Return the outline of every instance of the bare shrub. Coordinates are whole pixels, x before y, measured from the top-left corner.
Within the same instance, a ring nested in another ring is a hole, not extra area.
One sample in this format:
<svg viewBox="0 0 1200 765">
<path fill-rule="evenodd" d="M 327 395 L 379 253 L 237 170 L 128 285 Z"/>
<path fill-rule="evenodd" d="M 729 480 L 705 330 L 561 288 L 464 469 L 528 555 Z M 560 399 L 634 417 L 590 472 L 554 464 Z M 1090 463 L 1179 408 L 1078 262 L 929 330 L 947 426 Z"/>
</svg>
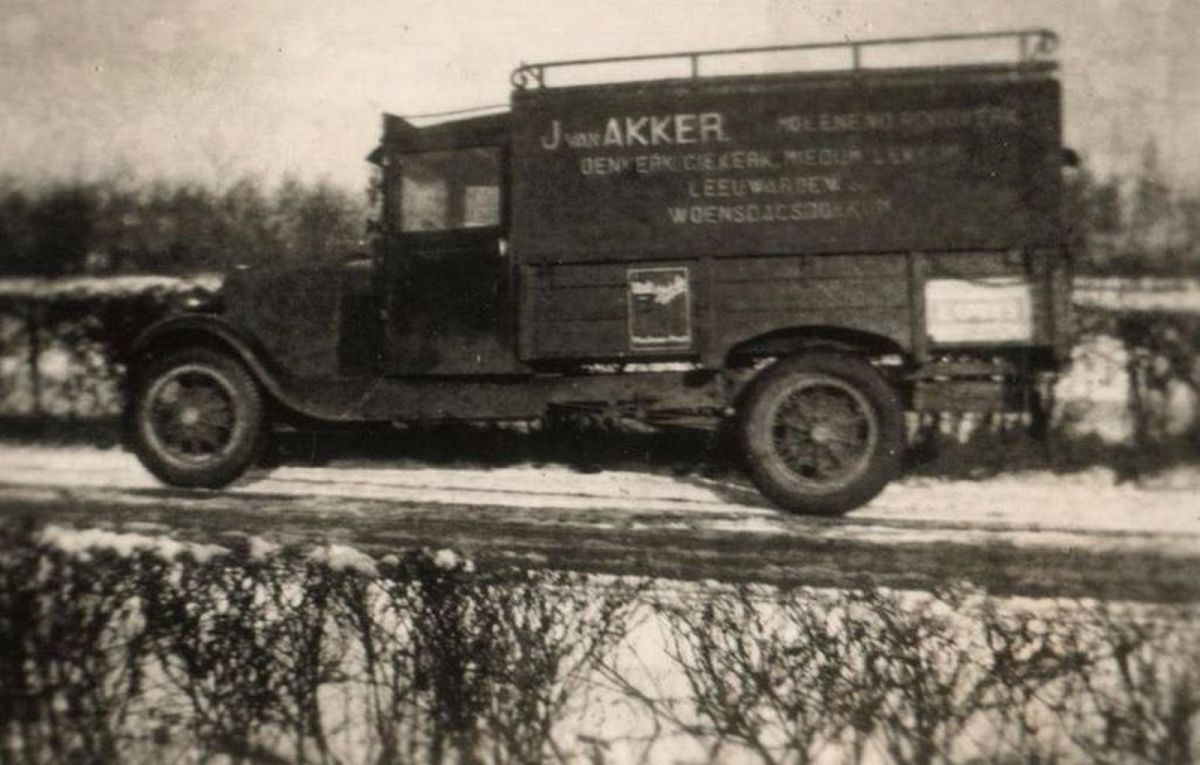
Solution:
<svg viewBox="0 0 1200 765">
<path fill-rule="evenodd" d="M 176 718 L 184 720 L 202 753 L 224 753 L 238 760 L 255 756 L 264 748 L 258 736 L 267 727 L 284 723 L 282 710 L 285 681 L 277 643 L 280 634 L 279 615 L 269 608 L 267 594 L 275 571 L 266 565 L 229 566 L 225 561 L 179 561 L 167 576 L 145 579 L 143 593 L 154 655 L 165 679 L 183 703 Z"/>
<path fill-rule="evenodd" d="M 363 660 L 362 676 L 367 685 L 369 718 L 379 744 L 378 761 L 536 762 L 568 759 L 555 735 L 555 727 L 581 690 L 591 666 L 624 635 L 625 615 L 637 589 L 617 582 L 596 590 L 584 577 L 558 572 L 496 572 L 478 575 L 457 561 L 446 565 L 420 553 L 383 567 L 380 579 L 369 585 L 350 583 L 342 592 L 341 618 L 357 639 Z"/>
<path fill-rule="evenodd" d="M 1089 671 L 1097 657 L 1088 652 L 1077 622 L 1057 617 L 1073 612 L 1065 607 L 1051 615 L 1001 607 L 978 591 L 958 588 L 927 595 L 888 592 L 869 587 L 852 591 L 775 590 L 745 586 L 705 595 L 702 604 L 655 603 L 670 627 L 671 657 L 688 680 L 692 712 L 643 694 L 627 679 L 621 686 L 661 719 L 679 730 L 714 739 L 713 755 L 728 741 L 766 763 L 823 761 L 831 752 L 847 761 L 862 762 L 878 751 L 897 763 L 962 762 L 1047 762 L 1060 760 L 1070 743 L 1058 728 L 1063 693 L 1076 688 L 1071 682 Z"/>
<path fill-rule="evenodd" d="M 1194 609 L 1173 609 L 1166 619 L 1162 614 L 1138 615 L 1100 603 L 1092 609 L 1100 659 L 1096 664 L 1096 671 L 1080 675 L 1081 697 L 1073 707 L 1071 721 L 1076 743 L 1090 761 L 1098 763 L 1157 763 L 1180 765 L 1200 760 L 1200 619 Z"/>
<path fill-rule="evenodd" d="M 148 637 L 138 595 L 138 580 L 157 569 L 157 561 L 142 556 L 126 557 L 110 552 L 97 552 L 84 566 L 58 549 L 39 543 L 30 529 L 4 529 L 4 555 L 0 580 L 0 695 L 0 760 L 7 762 L 117 762 L 126 728 L 142 692 Z"/>
</svg>

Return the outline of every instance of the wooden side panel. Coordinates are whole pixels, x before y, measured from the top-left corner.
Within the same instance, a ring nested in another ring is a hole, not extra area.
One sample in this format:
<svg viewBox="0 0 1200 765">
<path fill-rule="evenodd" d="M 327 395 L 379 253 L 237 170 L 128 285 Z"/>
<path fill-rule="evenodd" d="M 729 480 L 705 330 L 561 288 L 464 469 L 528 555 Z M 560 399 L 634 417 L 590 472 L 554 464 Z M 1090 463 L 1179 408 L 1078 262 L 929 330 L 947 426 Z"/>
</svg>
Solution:
<svg viewBox="0 0 1200 765">
<path fill-rule="evenodd" d="M 904 254 L 878 255 L 796 256 L 788 258 L 756 258 L 715 261 L 712 294 L 718 320 L 711 329 L 710 341 L 720 354 L 748 339 L 796 327 L 834 327 L 885 336 L 905 348 L 911 345 L 910 301 L 906 258 Z"/>
<path fill-rule="evenodd" d="M 530 310 L 528 359 L 558 359 L 719 358 L 735 344 L 770 332 L 805 326 L 835 327 L 883 335 L 906 347 L 911 343 L 912 327 L 906 256 L 902 254 L 879 255 L 781 256 L 713 260 L 703 264 L 697 259 L 646 263 L 560 264 L 536 266 L 528 270 Z M 657 272 L 668 276 L 650 302 L 665 306 L 681 297 L 673 281 L 685 273 L 688 284 L 685 299 L 690 322 L 685 343 L 676 332 L 677 343 L 656 347 L 639 337 L 634 305 L 639 293 L 649 289 L 642 280 Z"/>
<path fill-rule="evenodd" d="M 608 264 L 542 265 L 529 270 L 530 287 L 526 295 L 531 308 L 530 317 L 531 323 L 529 357 L 546 359 L 622 357 L 628 353 L 627 301 L 626 268 L 624 264 Z"/>
</svg>

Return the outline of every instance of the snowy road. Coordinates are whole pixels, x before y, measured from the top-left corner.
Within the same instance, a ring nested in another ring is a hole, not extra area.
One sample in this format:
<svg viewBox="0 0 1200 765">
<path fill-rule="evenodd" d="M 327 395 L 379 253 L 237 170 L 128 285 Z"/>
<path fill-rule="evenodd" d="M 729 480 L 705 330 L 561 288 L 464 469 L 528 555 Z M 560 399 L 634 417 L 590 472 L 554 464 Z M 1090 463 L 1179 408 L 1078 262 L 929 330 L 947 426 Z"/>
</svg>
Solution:
<svg viewBox="0 0 1200 765">
<path fill-rule="evenodd" d="M 389 462 L 349 463 L 320 467 L 288 466 L 255 473 L 225 492 L 187 492 L 162 488 L 128 455 L 116 450 L 0 447 L 0 514 L 148 529 L 159 523 L 176 535 L 206 538 L 232 532 L 260 534 L 278 541 L 339 540 L 376 552 L 421 546 L 458 548 L 486 563 L 512 563 L 691 578 L 743 579 L 837 585 L 866 572 L 891 585 L 918 586 L 963 577 L 1002 590 L 1034 594 L 1098 594 L 1179 599 L 1200 597 L 1200 469 L 1181 470 L 1145 486 L 1115 485 L 1105 470 L 1065 477 L 1036 473 L 972 482 L 910 479 L 896 483 L 871 504 L 842 519 L 797 518 L 766 508 L 755 493 L 737 484 L 625 471 L 582 474 L 560 465 L 445 468 Z"/>
</svg>

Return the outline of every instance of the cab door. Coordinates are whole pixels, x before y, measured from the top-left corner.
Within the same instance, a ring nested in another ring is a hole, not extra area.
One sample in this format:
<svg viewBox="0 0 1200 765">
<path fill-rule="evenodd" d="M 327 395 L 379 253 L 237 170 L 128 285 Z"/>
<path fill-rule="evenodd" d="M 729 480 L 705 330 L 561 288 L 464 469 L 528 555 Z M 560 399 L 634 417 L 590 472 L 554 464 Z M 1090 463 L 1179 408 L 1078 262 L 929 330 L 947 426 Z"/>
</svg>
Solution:
<svg viewBox="0 0 1200 765">
<path fill-rule="evenodd" d="M 502 185 L 506 150 L 498 145 L 392 154 L 384 200 L 389 212 L 382 274 L 383 284 L 386 372 L 395 375 L 507 374 L 521 370 L 516 357 L 512 273 L 504 235 Z"/>
</svg>

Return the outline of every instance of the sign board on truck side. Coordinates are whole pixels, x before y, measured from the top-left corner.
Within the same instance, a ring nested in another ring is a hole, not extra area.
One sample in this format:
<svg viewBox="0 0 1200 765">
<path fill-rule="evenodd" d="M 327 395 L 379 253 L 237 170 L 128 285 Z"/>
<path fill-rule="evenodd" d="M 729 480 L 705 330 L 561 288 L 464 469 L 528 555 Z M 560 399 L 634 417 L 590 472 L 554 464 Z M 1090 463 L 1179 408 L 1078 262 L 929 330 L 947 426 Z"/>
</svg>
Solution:
<svg viewBox="0 0 1200 765">
<path fill-rule="evenodd" d="M 785 253 L 864 252 L 1057 246 L 1061 242 L 1059 86 L 1054 78 L 1026 71 L 1021 78 L 973 71 L 932 76 L 895 75 L 740 78 L 517 91 L 513 107 L 513 246 L 526 260 L 567 261 L 644 258 L 663 255 L 720 256 Z"/>
</svg>

